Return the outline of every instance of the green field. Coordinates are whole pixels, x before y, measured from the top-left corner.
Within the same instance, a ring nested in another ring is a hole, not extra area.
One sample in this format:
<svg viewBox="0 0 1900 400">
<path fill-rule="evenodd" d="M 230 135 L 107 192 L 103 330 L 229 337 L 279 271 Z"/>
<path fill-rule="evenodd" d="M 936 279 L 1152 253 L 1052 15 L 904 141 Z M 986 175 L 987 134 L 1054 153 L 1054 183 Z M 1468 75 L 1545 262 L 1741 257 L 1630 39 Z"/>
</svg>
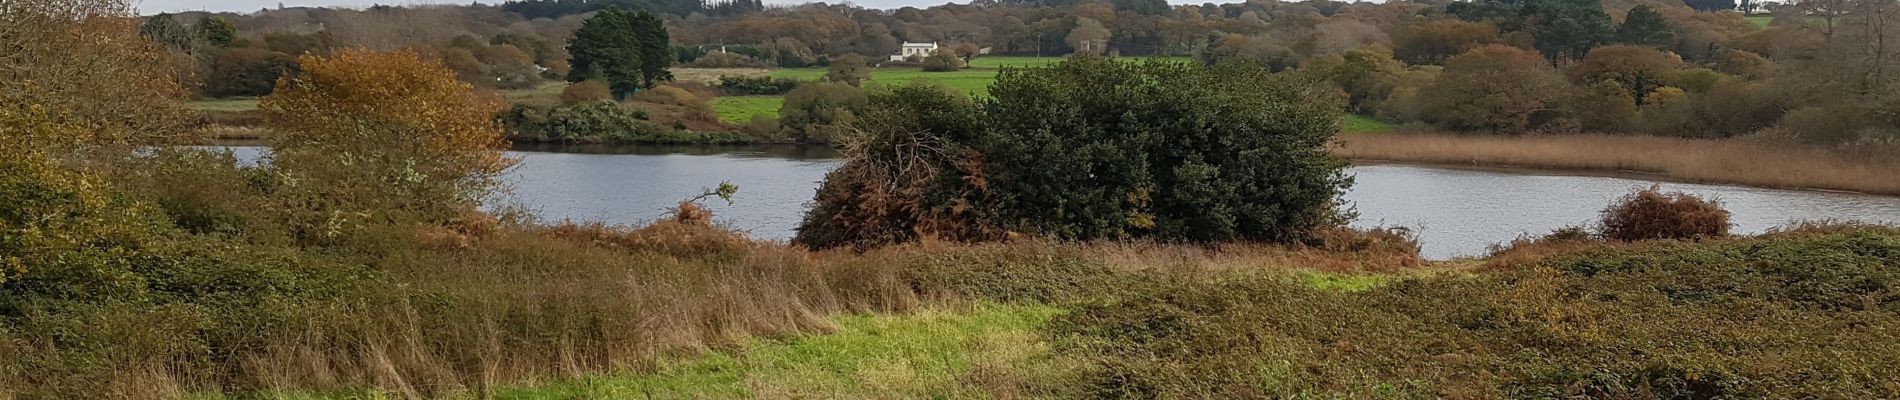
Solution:
<svg viewBox="0 0 1900 400">
<path fill-rule="evenodd" d="M 1773 19 L 1772 15 L 1756 15 L 1744 17 L 1745 19 L 1759 28 L 1767 28 Z"/>
<path fill-rule="evenodd" d="M 974 370 L 988 368 L 1035 368 L 1052 373 L 1063 372 L 1048 363 L 1049 350 L 1035 331 L 1061 310 L 1048 306 L 978 305 L 969 310 L 927 310 L 904 315 L 864 314 L 831 318 L 840 329 L 831 334 L 800 337 L 789 341 L 752 340 L 737 352 L 715 352 L 691 359 L 662 364 L 656 373 L 637 376 L 597 377 L 497 392 L 496 399 L 669 398 L 883 398 L 978 397 L 965 378 Z"/>
<path fill-rule="evenodd" d="M 723 96 L 715 99 L 713 105 L 721 121 L 732 124 L 744 124 L 750 122 L 754 114 L 762 114 L 775 117 L 783 103 L 783 96 Z"/>
<path fill-rule="evenodd" d="M 1371 133 L 1384 132 L 1393 129 L 1393 125 L 1367 116 L 1350 114 L 1345 118 L 1343 131 L 1350 133 Z"/>
</svg>

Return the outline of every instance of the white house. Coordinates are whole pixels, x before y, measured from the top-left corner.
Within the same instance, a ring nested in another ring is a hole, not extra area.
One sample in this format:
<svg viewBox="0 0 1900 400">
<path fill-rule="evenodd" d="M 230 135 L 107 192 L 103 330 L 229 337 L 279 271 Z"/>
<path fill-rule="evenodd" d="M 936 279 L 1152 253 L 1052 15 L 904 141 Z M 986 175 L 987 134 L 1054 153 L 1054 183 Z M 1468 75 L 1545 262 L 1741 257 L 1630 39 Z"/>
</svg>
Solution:
<svg viewBox="0 0 1900 400">
<path fill-rule="evenodd" d="M 905 42 L 902 46 L 900 54 L 890 56 L 890 61 L 904 61 L 913 56 L 921 58 L 928 56 L 939 47 L 936 42 L 918 43 Z"/>
</svg>

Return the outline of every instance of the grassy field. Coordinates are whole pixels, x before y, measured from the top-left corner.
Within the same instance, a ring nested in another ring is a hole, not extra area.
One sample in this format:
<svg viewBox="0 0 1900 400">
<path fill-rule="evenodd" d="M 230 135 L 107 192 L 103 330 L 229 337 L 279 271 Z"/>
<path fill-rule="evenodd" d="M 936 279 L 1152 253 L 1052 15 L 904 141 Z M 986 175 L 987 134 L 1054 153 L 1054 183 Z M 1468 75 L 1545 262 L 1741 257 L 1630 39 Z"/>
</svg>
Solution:
<svg viewBox="0 0 1900 400">
<path fill-rule="evenodd" d="M 970 68 L 993 69 L 1006 66 L 1015 67 L 1038 66 L 1051 64 L 1063 60 L 1065 57 L 1047 56 L 1042 57 L 1026 56 L 986 56 L 973 59 L 970 63 Z M 1174 62 L 1191 62 L 1194 58 L 1187 56 L 1140 56 L 1136 57 L 1121 57 L 1122 60 L 1138 61 L 1145 61 L 1154 60 Z"/>
<path fill-rule="evenodd" d="M 1774 17 L 1770 15 L 1754 15 L 1745 17 L 1746 20 L 1760 28 L 1767 28 Z"/>
<path fill-rule="evenodd" d="M 759 114 L 776 117 L 783 102 L 783 96 L 723 96 L 715 99 L 713 105 L 721 121 L 733 124 L 744 124 L 750 122 L 754 115 Z"/>
<path fill-rule="evenodd" d="M 654 374 L 581 379 L 497 392 L 496 399 L 663 398 L 975 398 L 985 392 L 964 378 L 987 369 L 1048 365 L 1049 350 L 1035 332 L 1061 310 L 1046 306 L 984 304 L 961 309 L 931 309 L 908 314 L 859 314 L 830 318 L 838 328 L 833 333 L 779 341 L 755 338 L 736 352 L 717 352 L 661 365 Z M 1046 368 L 1051 373 L 1061 373 L 1058 368 Z"/>
<path fill-rule="evenodd" d="M 1348 114 L 1345 120 L 1343 132 L 1350 133 L 1376 133 L 1389 131 L 1394 127 L 1389 123 L 1378 120 L 1368 116 Z"/>
</svg>

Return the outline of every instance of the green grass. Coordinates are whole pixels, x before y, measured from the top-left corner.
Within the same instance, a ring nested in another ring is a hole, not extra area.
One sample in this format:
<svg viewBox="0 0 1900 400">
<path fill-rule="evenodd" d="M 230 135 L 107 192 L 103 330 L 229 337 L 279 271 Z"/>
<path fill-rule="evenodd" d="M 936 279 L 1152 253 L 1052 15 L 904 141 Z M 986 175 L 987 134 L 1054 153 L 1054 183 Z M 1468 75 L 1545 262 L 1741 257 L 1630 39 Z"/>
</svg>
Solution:
<svg viewBox="0 0 1900 400">
<path fill-rule="evenodd" d="M 784 101 L 783 96 L 723 96 L 715 99 L 713 105 L 720 119 L 725 122 L 735 124 L 744 124 L 750 122 L 754 115 L 759 114 L 770 116 L 776 116 Z"/>
<path fill-rule="evenodd" d="M 244 111 L 256 109 L 258 106 L 258 98 L 244 98 L 210 99 L 193 101 L 188 104 L 191 108 L 201 111 Z"/>
<path fill-rule="evenodd" d="M 1344 122 L 1344 127 L 1343 131 L 1349 133 L 1371 133 L 1384 132 L 1393 129 L 1393 125 L 1367 116 L 1352 114 L 1348 114 Z"/>
<path fill-rule="evenodd" d="M 497 399 L 656 398 L 961 398 L 986 397 L 978 380 L 968 379 L 974 370 L 985 374 L 1003 371 L 1033 383 L 1065 372 L 1054 362 L 1035 331 L 1062 311 L 1051 307 L 984 304 L 965 311 L 927 310 L 901 315 L 854 315 L 835 318 L 837 332 L 782 341 L 752 340 L 736 353 L 716 352 L 687 360 L 662 364 L 657 373 L 639 376 L 597 377 L 497 392 Z"/>
<path fill-rule="evenodd" d="M 1318 272 L 1307 272 L 1299 275 L 1302 282 L 1307 286 L 1315 289 L 1348 292 L 1359 292 L 1369 290 L 1384 285 L 1391 277 L 1387 275 L 1352 274 L 1342 274 Z"/>
<path fill-rule="evenodd" d="M 1769 15 L 1755 15 L 1745 17 L 1746 20 L 1759 28 L 1763 28 L 1764 29 L 1768 27 L 1773 19 L 1773 16 Z"/>
</svg>

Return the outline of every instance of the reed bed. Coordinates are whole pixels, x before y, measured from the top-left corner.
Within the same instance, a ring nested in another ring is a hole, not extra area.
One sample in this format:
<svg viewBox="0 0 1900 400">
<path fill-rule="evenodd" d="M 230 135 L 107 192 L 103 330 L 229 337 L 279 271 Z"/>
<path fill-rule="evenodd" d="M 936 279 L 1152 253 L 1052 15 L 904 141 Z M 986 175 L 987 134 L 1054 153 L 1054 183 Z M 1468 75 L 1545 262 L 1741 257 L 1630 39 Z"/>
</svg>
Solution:
<svg viewBox="0 0 1900 400">
<path fill-rule="evenodd" d="M 1779 188 L 1845 191 L 1900 196 L 1900 149 L 1878 145 L 1830 148 L 1787 143 L 1764 139 L 1727 139 L 1711 140 L 1637 136 L 1582 135 L 1487 136 L 1417 133 L 1413 134 L 1346 134 L 1333 149 L 1336 154 L 1350 159 L 1420 163 L 1635 172 L 1660 175 L 1679 180 Z"/>
</svg>

